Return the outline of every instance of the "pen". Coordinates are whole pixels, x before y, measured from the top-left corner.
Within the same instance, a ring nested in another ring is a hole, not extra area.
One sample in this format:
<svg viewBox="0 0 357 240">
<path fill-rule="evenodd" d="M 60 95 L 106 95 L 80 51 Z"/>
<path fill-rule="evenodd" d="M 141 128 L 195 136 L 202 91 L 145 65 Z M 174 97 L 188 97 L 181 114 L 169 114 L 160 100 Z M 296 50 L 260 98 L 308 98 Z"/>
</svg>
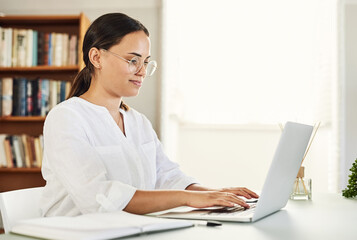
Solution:
<svg viewBox="0 0 357 240">
<path fill-rule="evenodd" d="M 195 221 L 194 224 L 196 226 L 207 226 L 211 227 L 220 226 L 222 225 L 222 223 L 217 221 Z"/>
</svg>

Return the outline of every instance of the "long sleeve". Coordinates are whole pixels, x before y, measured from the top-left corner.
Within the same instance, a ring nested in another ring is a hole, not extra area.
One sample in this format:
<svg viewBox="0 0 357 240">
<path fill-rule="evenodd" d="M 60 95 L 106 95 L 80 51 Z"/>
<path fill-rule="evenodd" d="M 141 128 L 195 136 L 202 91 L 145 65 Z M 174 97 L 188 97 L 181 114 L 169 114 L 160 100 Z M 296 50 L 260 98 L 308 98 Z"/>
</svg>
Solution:
<svg viewBox="0 0 357 240">
<path fill-rule="evenodd" d="M 99 154 L 91 144 L 85 129 L 87 127 L 82 116 L 72 109 L 64 107 L 57 107 L 52 110 L 47 117 L 44 128 L 44 156 L 42 172 L 47 182 L 47 190 L 44 194 L 44 201 L 43 214 L 46 215 L 50 212 L 54 213 L 48 215 L 60 215 L 64 213 L 71 215 L 102 211 L 111 211 L 124 209 L 137 189 L 119 181 L 112 180 L 108 180 L 106 167 L 101 160 Z M 73 202 L 80 213 L 71 212 L 70 205 L 68 202 Z M 52 194 L 57 194 L 55 198 Z M 54 192 L 57 188 L 58 192 Z"/>
<path fill-rule="evenodd" d="M 158 138 L 149 120 L 144 116 L 143 117 L 144 125 L 146 129 L 150 129 L 151 134 L 153 139 L 154 139 L 153 143 L 156 154 L 153 155 L 156 157 L 156 180 L 155 189 L 184 189 L 189 185 L 198 182 L 193 178 L 188 176 L 181 171 L 178 164 L 170 160 L 165 153 L 162 144 Z"/>
</svg>

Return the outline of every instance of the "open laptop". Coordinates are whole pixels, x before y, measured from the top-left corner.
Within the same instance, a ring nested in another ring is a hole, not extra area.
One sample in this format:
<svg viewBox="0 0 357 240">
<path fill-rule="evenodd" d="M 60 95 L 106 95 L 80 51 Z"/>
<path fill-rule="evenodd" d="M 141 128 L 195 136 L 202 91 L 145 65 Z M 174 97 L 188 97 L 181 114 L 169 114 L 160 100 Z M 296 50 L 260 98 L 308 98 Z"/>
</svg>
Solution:
<svg viewBox="0 0 357 240">
<path fill-rule="evenodd" d="M 286 206 L 288 200 L 291 193 L 294 181 L 298 173 L 303 157 L 311 136 L 313 128 L 312 126 L 291 122 L 287 122 L 283 131 L 269 170 L 263 187 L 259 199 L 256 203 L 252 203 L 250 209 L 245 209 L 241 207 L 229 208 L 209 208 L 201 209 L 186 207 L 182 207 L 168 210 L 152 214 L 152 215 L 160 217 L 180 219 L 187 219 L 210 220 L 238 222 L 254 222 L 277 211 Z"/>
</svg>

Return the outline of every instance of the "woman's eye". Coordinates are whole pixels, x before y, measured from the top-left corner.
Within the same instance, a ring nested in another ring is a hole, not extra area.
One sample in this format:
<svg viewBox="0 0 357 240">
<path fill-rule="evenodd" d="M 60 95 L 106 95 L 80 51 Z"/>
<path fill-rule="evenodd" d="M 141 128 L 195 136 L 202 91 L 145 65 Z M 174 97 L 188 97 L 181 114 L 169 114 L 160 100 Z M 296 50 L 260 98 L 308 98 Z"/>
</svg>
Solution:
<svg viewBox="0 0 357 240">
<path fill-rule="evenodd" d="M 145 66 L 149 64 L 149 62 L 144 62 L 144 64 Z"/>
<path fill-rule="evenodd" d="M 138 61 L 134 59 L 133 59 L 129 62 L 131 62 L 131 64 L 137 65 L 138 63 Z"/>
</svg>

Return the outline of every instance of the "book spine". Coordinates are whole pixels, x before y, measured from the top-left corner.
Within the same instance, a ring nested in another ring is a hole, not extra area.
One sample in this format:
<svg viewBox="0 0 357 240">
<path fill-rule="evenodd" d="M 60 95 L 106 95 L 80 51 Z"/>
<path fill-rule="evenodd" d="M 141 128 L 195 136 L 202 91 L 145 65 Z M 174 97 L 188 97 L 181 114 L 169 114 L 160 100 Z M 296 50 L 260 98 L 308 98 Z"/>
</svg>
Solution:
<svg viewBox="0 0 357 240">
<path fill-rule="evenodd" d="M 13 160 L 13 155 L 12 153 L 10 140 L 10 136 L 6 136 L 5 140 L 4 141 L 4 145 L 5 153 L 6 157 L 7 167 L 11 168 L 14 167 Z"/>
<path fill-rule="evenodd" d="M 27 136 L 23 134 L 21 137 L 22 144 L 23 144 L 25 159 L 25 166 L 29 168 L 30 167 L 31 167 L 30 155 L 28 143 L 27 145 Z"/>
<path fill-rule="evenodd" d="M 0 167 L 7 167 L 7 164 L 5 150 L 5 141 L 6 135 L 4 134 L 0 134 Z"/>
<path fill-rule="evenodd" d="M 44 56 L 45 40 L 45 34 L 42 32 L 38 32 L 37 53 L 37 65 L 44 65 Z"/>
<path fill-rule="evenodd" d="M 34 112 L 33 110 L 34 108 L 33 103 L 32 86 L 32 81 L 27 81 L 26 97 L 27 99 L 27 116 L 32 116 Z"/>
<path fill-rule="evenodd" d="M 17 137 L 18 136 L 12 136 L 12 144 L 13 150 L 15 157 L 16 167 L 20 167 L 19 168 L 23 167 L 23 163 L 22 156 L 21 156 L 19 143 Z"/>
<path fill-rule="evenodd" d="M 37 90 L 37 99 L 36 110 L 36 114 L 37 116 L 41 116 L 42 100 L 42 79 L 38 79 L 36 80 Z"/>
<path fill-rule="evenodd" d="M 19 106 L 19 87 L 18 80 L 19 79 L 15 78 L 13 80 L 13 84 L 12 101 L 12 116 L 19 116 L 19 111 L 20 113 Z"/>
<path fill-rule="evenodd" d="M 31 156 L 32 158 L 32 166 L 34 167 L 38 167 L 37 163 L 36 152 L 35 147 L 34 138 L 33 136 L 29 136 L 28 139 L 29 139 L 29 143 L 28 141 L 30 148 L 29 146 Z"/>
<path fill-rule="evenodd" d="M 61 66 L 62 64 L 62 57 L 63 45 L 62 34 L 57 33 L 53 35 L 55 40 L 54 43 L 54 54 L 53 59 L 55 67 L 56 66 Z"/>
<path fill-rule="evenodd" d="M 53 60 L 54 50 L 53 52 L 54 46 L 54 42 L 55 38 L 54 37 L 54 33 L 50 33 L 49 36 L 49 42 L 48 57 L 48 65 L 51 66 L 53 65 Z"/>
<path fill-rule="evenodd" d="M 64 101 L 66 97 L 66 81 L 60 81 L 60 102 Z"/>
<path fill-rule="evenodd" d="M 29 67 L 33 65 L 32 63 L 33 57 L 33 30 L 29 29 L 25 32 L 27 33 L 26 38 L 26 66 Z"/>
<path fill-rule="evenodd" d="M 43 57 L 43 65 L 51 65 L 49 64 L 50 46 L 50 33 L 45 33 L 44 36 L 44 40 Z"/>
<path fill-rule="evenodd" d="M 13 29 L 12 40 L 12 56 L 11 58 L 12 62 L 12 66 L 16 67 L 17 65 L 18 67 L 18 61 L 17 63 L 18 55 L 17 51 L 18 39 L 18 31 L 17 29 Z"/>
<path fill-rule="evenodd" d="M 41 167 L 42 165 L 42 151 L 39 137 L 35 137 L 34 139 L 34 143 L 36 158 L 37 167 Z"/>
<path fill-rule="evenodd" d="M 56 104 L 60 103 L 61 99 L 61 81 L 56 81 L 57 98 Z"/>
<path fill-rule="evenodd" d="M 63 38 L 62 36 L 63 41 L 63 45 L 62 56 L 63 54 L 62 61 L 62 65 L 65 66 L 69 65 L 68 57 L 69 55 L 69 35 L 67 34 L 63 34 Z"/>
<path fill-rule="evenodd" d="M 26 167 L 25 157 L 26 158 L 24 147 L 21 136 L 15 136 L 17 140 L 19 146 L 19 150 L 21 158 L 21 161 L 22 167 Z"/>
<path fill-rule="evenodd" d="M 51 80 L 50 82 L 49 97 L 49 109 L 52 109 L 57 103 L 57 84 L 55 80 Z"/>
<path fill-rule="evenodd" d="M 6 35 L 5 33 L 6 41 L 6 54 L 7 52 L 6 59 L 6 65 L 7 67 L 11 67 L 12 65 L 12 51 L 13 35 L 13 30 L 12 28 L 8 28 L 7 30 L 6 28 Z"/>
<path fill-rule="evenodd" d="M 41 90 L 41 102 L 42 100 L 41 109 L 41 116 L 46 116 L 49 111 L 49 97 L 50 87 L 50 83 L 48 79 L 42 79 Z"/>
<path fill-rule="evenodd" d="M 26 55 L 27 49 L 26 51 L 27 45 L 27 30 L 21 29 L 18 30 L 17 41 L 17 66 L 23 67 L 26 66 Z"/>
<path fill-rule="evenodd" d="M 37 80 L 32 80 L 31 82 L 32 94 L 33 110 L 33 115 L 36 116 L 38 115 L 38 108 L 37 110 L 38 102 L 38 84 Z"/>
<path fill-rule="evenodd" d="M 2 81 L 2 116 L 11 116 L 12 112 L 13 98 L 13 79 L 11 78 L 3 78 Z"/>
<path fill-rule="evenodd" d="M 6 49 L 7 51 L 6 42 L 6 29 L 0 27 L 0 66 L 2 67 L 6 67 L 6 63 L 7 61 L 6 56 L 7 58 L 7 54 Z"/>
<path fill-rule="evenodd" d="M 2 115 L 2 80 L 0 77 L 0 118 Z"/>
<path fill-rule="evenodd" d="M 32 45 L 33 43 L 32 52 L 32 66 L 37 66 L 38 64 L 38 35 L 38 31 L 34 30 L 33 31 L 33 40 Z"/>
<path fill-rule="evenodd" d="M 20 78 L 19 81 L 19 116 L 26 116 L 27 104 L 27 96 L 26 98 L 27 93 L 26 89 L 27 85 L 27 80 L 24 78 Z"/>
</svg>

